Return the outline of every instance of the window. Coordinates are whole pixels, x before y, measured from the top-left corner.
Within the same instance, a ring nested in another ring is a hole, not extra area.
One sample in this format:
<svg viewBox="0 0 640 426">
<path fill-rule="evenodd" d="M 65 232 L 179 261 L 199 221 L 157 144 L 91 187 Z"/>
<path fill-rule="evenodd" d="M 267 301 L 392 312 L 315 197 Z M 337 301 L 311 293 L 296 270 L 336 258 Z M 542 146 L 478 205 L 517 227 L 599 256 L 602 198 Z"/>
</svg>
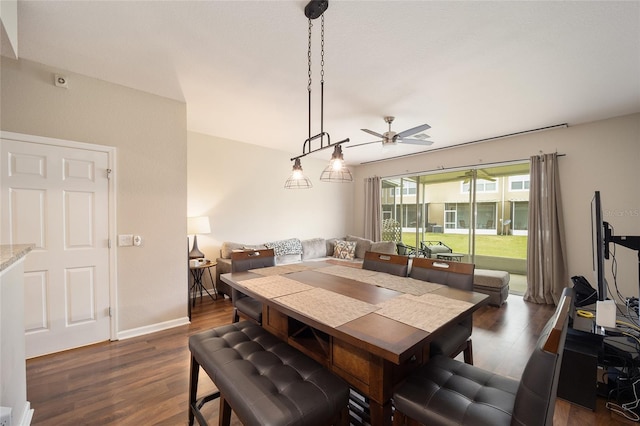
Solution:
<svg viewBox="0 0 640 426">
<path fill-rule="evenodd" d="M 480 179 L 478 179 L 476 185 L 476 193 L 497 192 L 497 186 L 496 181 L 492 181 Z M 468 193 L 470 189 L 470 182 L 462 182 L 462 193 Z"/>
<path fill-rule="evenodd" d="M 509 176 L 509 183 L 510 191 L 528 191 L 530 187 L 530 179 L 529 175 L 520 175 L 516 176 Z"/>
</svg>

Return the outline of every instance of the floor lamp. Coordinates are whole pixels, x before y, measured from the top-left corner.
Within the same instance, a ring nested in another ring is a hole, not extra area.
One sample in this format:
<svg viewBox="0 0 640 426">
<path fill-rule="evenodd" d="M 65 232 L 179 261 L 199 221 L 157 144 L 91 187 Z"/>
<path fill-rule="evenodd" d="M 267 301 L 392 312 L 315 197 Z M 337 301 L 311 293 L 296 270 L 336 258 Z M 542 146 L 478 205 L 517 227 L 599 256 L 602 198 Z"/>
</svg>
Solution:
<svg viewBox="0 0 640 426">
<path fill-rule="evenodd" d="M 199 250 L 197 240 L 197 234 L 208 234 L 211 232 L 210 227 L 209 217 L 188 217 L 188 234 L 194 234 L 194 240 L 192 249 L 189 253 L 189 259 L 203 258 L 206 256 Z"/>
</svg>

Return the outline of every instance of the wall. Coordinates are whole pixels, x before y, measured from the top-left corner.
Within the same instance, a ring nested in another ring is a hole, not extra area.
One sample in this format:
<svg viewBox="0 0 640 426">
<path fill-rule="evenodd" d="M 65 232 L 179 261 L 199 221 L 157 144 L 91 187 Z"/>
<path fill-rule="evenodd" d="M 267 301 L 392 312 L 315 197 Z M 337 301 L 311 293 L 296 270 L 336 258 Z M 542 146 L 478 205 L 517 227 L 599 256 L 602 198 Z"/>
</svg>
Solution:
<svg viewBox="0 0 640 426">
<path fill-rule="evenodd" d="M 198 236 L 198 246 L 210 259 L 218 257 L 221 244 L 226 241 L 254 244 L 293 237 L 304 239 L 318 237 L 328 238 L 346 235 L 354 223 L 352 194 L 354 183 L 341 184 L 320 182 L 319 177 L 331 154 L 331 150 L 327 150 L 327 161 L 306 157 L 301 161 L 305 175 L 311 179 L 314 188 L 302 190 L 284 189 L 284 183 L 291 173 L 292 166 L 291 157 L 298 154 L 288 153 L 230 140 L 189 132 L 188 137 L 188 216 L 209 216 L 211 224 L 211 235 Z"/>
<path fill-rule="evenodd" d="M 186 107 L 183 103 L 24 60 L 16 61 L 2 56 L 1 63 L 1 106 L 0 130 L 117 147 L 116 171 L 117 187 L 117 234 L 137 234 L 143 236 L 143 247 L 117 247 L 117 310 L 120 335 L 149 331 L 160 324 L 185 322 L 187 313 L 186 217 L 187 194 L 186 183 Z M 69 89 L 54 87 L 53 75 L 58 72 L 67 75 Z"/>
<path fill-rule="evenodd" d="M 638 174 L 640 162 L 640 113 L 601 121 L 472 145 L 360 166 L 355 172 L 355 217 L 362 217 L 364 210 L 364 178 L 371 176 L 391 177 L 434 170 L 523 159 L 541 153 L 557 152 L 567 155 L 559 159 L 562 198 L 567 246 L 568 270 L 571 275 L 584 275 L 595 285 L 592 273 L 590 202 L 596 189 L 601 191 L 605 219 L 614 225 L 616 235 L 640 235 L 640 189 Z M 618 286 L 625 297 L 638 296 L 638 261 L 637 252 L 617 246 Z M 613 279 L 610 259 L 607 263 L 607 278 L 613 291 Z M 362 232 L 363 224 L 359 221 L 355 232 Z"/>
</svg>

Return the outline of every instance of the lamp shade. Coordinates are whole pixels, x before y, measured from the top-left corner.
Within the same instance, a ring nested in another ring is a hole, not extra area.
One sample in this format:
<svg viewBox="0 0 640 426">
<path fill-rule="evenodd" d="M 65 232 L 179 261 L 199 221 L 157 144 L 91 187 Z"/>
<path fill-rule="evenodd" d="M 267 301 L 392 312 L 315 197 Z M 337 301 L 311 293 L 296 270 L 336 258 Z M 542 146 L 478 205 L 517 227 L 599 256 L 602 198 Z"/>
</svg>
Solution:
<svg viewBox="0 0 640 426">
<path fill-rule="evenodd" d="M 199 217 L 188 217 L 187 230 L 188 234 L 207 234 L 211 233 L 209 217 L 205 216 Z"/>
</svg>

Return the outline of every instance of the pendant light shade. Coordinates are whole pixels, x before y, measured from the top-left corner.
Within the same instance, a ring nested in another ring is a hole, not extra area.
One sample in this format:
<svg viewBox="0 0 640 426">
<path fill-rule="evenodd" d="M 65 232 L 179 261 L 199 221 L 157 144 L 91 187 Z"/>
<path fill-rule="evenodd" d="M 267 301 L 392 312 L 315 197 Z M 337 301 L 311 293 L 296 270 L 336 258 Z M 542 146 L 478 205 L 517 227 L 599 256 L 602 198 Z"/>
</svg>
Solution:
<svg viewBox="0 0 640 426">
<path fill-rule="evenodd" d="M 326 182 L 345 183 L 352 182 L 353 178 L 351 173 L 345 164 L 342 152 L 341 145 L 337 145 L 334 149 L 329 165 L 324 169 L 319 179 Z"/>
<path fill-rule="evenodd" d="M 299 158 L 296 158 L 294 164 L 291 175 L 285 182 L 284 188 L 289 189 L 307 189 L 312 188 L 312 184 L 309 178 L 304 175 L 303 170 L 301 166 L 301 162 Z"/>
</svg>

